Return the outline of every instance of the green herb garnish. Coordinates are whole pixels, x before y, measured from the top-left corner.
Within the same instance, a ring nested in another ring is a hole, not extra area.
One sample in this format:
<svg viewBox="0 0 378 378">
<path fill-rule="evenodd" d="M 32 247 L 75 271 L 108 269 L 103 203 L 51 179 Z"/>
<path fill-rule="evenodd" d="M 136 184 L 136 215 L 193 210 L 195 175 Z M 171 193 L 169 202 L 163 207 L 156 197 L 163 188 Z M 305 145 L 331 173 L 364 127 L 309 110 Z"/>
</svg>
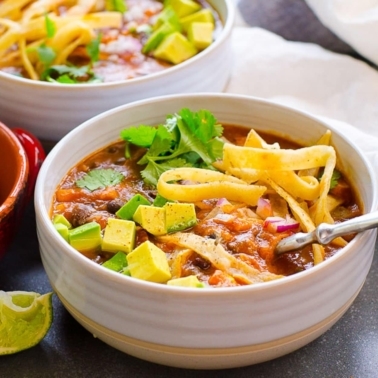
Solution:
<svg viewBox="0 0 378 378">
<path fill-rule="evenodd" d="M 56 54 L 54 50 L 50 47 L 49 47 L 44 43 L 43 43 L 34 50 L 37 52 L 38 58 L 43 64 L 45 68 L 50 66 L 56 58 Z M 47 38 L 51 38 L 55 35 L 56 31 L 56 27 L 55 24 L 48 15 L 49 14 L 45 14 L 45 26 L 47 37 Z"/>
<path fill-rule="evenodd" d="M 54 36 L 56 32 L 56 28 L 55 24 L 48 15 L 49 14 L 45 14 L 45 25 L 47 36 L 47 38 L 51 38 Z"/>
<path fill-rule="evenodd" d="M 334 189 L 338 184 L 339 179 L 342 177 L 341 173 L 335 169 L 332 174 L 330 185 L 330 190 Z"/>
<path fill-rule="evenodd" d="M 100 45 L 102 36 L 99 34 L 96 39 L 92 40 L 86 47 L 86 50 L 90 58 L 92 63 L 96 62 L 99 60 L 100 50 Z"/>
<path fill-rule="evenodd" d="M 44 44 L 43 44 L 36 48 L 36 50 L 38 55 L 38 59 L 43 63 L 45 67 L 47 67 L 53 62 L 56 57 L 56 54 L 54 50 L 50 47 L 49 47 Z"/>
<path fill-rule="evenodd" d="M 105 3 L 105 7 L 107 11 L 116 11 L 122 13 L 126 12 L 127 8 L 126 4 L 124 0 L 106 0 Z"/>
<path fill-rule="evenodd" d="M 86 174 L 80 179 L 76 181 L 76 185 L 81 188 L 86 188 L 91 191 L 109 186 L 113 186 L 121 182 L 124 178 L 123 174 L 119 172 L 112 169 L 97 169 L 90 171 Z"/>
<path fill-rule="evenodd" d="M 88 83 L 101 82 L 100 78 L 96 77 L 90 66 L 84 66 L 80 67 L 63 65 L 54 65 L 45 70 L 41 75 L 41 79 L 46 81 L 53 82 L 73 84 L 84 83 Z"/>
<path fill-rule="evenodd" d="M 341 174 L 338 170 L 334 169 L 334 171 L 333 171 L 330 183 L 330 190 L 334 189 L 338 184 L 339 179 L 343 176 Z M 320 182 L 323 176 L 324 172 L 324 171 L 320 174 L 320 175 L 318 179 Z"/>
<path fill-rule="evenodd" d="M 141 172 L 143 178 L 145 182 L 153 185 L 157 184 L 158 179 L 162 173 L 170 169 L 180 167 L 200 167 L 209 169 L 213 169 L 212 164 L 215 160 L 222 157 L 222 153 L 223 141 L 219 138 L 223 132 L 223 127 L 217 121 L 211 112 L 204 110 L 193 112 L 185 108 L 178 113 L 167 117 L 165 123 L 155 128 L 144 125 L 137 127 L 132 127 L 121 131 L 121 138 L 128 142 L 137 146 L 147 148 L 147 152 L 144 155 L 138 162 L 138 164 L 147 166 Z M 126 153 L 129 154 L 129 150 L 126 145 Z"/>
</svg>

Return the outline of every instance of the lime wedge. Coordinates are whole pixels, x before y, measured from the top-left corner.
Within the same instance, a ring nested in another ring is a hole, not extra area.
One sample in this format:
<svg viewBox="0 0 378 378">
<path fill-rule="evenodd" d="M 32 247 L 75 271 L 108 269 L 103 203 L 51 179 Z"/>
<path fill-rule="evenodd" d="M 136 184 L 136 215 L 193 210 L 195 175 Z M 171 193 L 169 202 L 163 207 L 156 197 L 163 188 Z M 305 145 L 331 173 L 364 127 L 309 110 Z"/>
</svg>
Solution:
<svg viewBox="0 0 378 378">
<path fill-rule="evenodd" d="M 8 292 L 0 291 L 0 355 L 12 354 L 32 347 L 39 343 L 46 335 L 52 323 L 53 316 L 52 297 L 52 292 L 43 295 L 33 292 L 18 291 Z"/>
</svg>

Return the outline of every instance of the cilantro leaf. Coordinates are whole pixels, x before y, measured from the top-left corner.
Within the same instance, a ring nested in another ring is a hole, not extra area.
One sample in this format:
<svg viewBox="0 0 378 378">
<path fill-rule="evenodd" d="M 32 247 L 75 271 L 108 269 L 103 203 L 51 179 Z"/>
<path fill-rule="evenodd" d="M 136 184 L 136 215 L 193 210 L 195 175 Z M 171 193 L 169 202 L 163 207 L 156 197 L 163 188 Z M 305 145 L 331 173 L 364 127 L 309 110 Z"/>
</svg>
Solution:
<svg viewBox="0 0 378 378">
<path fill-rule="evenodd" d="M 221 159 L 222 159 L 223 155 L 223 151 L 224 141 L 218 137 L 216 137 L 209 141 L 208 144 L 209 153 L 213 156 L 214 160 Z"/>
<path fill-rule="evenodd" d="M 55 52 L 52 48 L 47 46 L 44 44 L 43 44 L 36 48 L 38 59 L 47 67 L 53 62 L 56 57 L 56 53 Z"/>
<path fill-rule="evenodd" d="M 69 84 L 75 84 L 76 82 L 75 80 L 71 79 L 69 75 L 68 74 L 64 74 L 60 76 L 59 76 L 56 81 L 60 83 Z"/>
<path fill-rule="evenodd" d="M 163 126 L 158 126 L 155 136 L 151 145 L 149 149 L 142 159 L 138 160 L 138 164 L 146 164 L 149 158 L 154 159 L 158 156 L 163 155 L 171 149 L 172 143 L 172 136 L 170 132 Z"/>
<path fill-rule="evenodd" d="M 338 184 L 338 181 L 342 176 L 340 172 L 338 170 L 334 169 L 334 171 L 333 171 L 330 183 L 330 190 L 334 189 Z M 318 181 L 321 181 L 322 178 L 324 173 L 324 170 L 322 170 L 321 173 L 318 178 Z"/>
<path fill-rule="evenodd" d="M 41 75 L 41 79 L 46 81 L 53 82 L 68 83 L 72 84 L 93 82 L 97 82 L 101 81 L 93 72 L 89 66 L 84 66 L 80 67 L 63 65 L 54 65 L 45 70 Z"/>
<path fill-rule="evenodd" d="M 107 11 L 117 11 L 121 13 L 122 13 L 126 12 L 127 8 L 126 4 L 124 0 L 106 0 L 105 3 L 105 7 Z"/>
<path fill-rule="evenodd" d="M 338 180 L 342 177 L 340 172 L 339 171 L 335 169 L 332 174 L 330 185 L 330 190 L 335 188 L 337 186 L 338 182 Z"/>
<path fill-rule="evenodd" d="M 48 15 L 46 12 L 45 17 L 45 25 L 47 36 L 47 38 L 51 38 L 55 35 L 56 31 L 56 26 L 55 24 Z"/>
<path fill-rule="evenodd" d="M 211 138 L 222 135 L 223 129 L 220 125 L 216 125 L 216 120 L 213 114 L 206 110 L 201 110 L 197 112 L 192 112 L 188 109 L 184 107 L 179 113 L 180 116 L 185 123 L 188 127 L 203 143 L 207 143 Z"/>
<path fill-rule="evenodd" d="M 156 186 L 158 179 L 162 173 L 173 168 L 186 167 L 192 166 L 183 159 L 176 158 L 178 159 L 173 159 L 168 162 L 161 163 L 157 163 L 150 159 L 145 169 L 140 172 L 145 182 Z"/>
<path fill-rule="evenodd" d="M 197 137 L 197 135 L 192 133 L 192 129 L 182 120 L 184 119 L 178 119 L 177 125 L 180 132 L 180 140 L 176 150 L 172 153 L 171 157 L 176 157 L 180 155 L 191 151 L 195 152 L 203 159 L 206 164 L 211 164 L 214 160 L 212 156 L 210 155 L 206 144 L 202 142 L 202 140 Z"/>
<path fill-rule="evenodd" d="M 102 36 L 100 34 L 86 46 L 86 50 L 90 58 L 92 63 L 96 62 L 99 60 L 100 50 L 100 45 Z"/>
<path fill-rule="evenodd" d="M 122 130 L 120 134 L 121 138 L 130 143 L 140 147 L 146 147 L 144 148 L 150 147 L 155 137 L 157 131 L 154 127 L 143 125 L 138 126 L 140 127 L 131 127 L 127 129 Z"/>
<path fill-rule="evenodd" d="M 123 174 L 119 172 L 112 169 L 97 169 L 90 171 L 86 174 L 80 179 L 76 181 L 76 185 L 81 188 L 86 188 L 91 191 L 109 186 L 115 185 L 121 182 L 124 178 Z"/>
<path fill-rule="evenodd" d="M 122 130 L 120 134 L 122 138 L 132 144 L 142 147 L 147 148 L 146 152 L 138 162 L 138 164 L 147 166 L 141 172 L 144 181 L 150 184 L 156 185 L 159 177 L 166 170 L 183 166 L 190 167 L 200 167 L 213 169 L 212 164 L 215 160 L 222 157 L 224 143 L 219 137 L 223 132 L 223 127 L 218 124 L 213 114 L 206 110 L 201 110 L 197 112 L 193 112 L 186 108 L 184 108 L 177 114 L 167 116 L 165 123 L 155 128 L 149 126 L 143 125 Z M 125 150 L 125 156 L 130 156 L 130 151 L 128 143 Z"/>
</svg>

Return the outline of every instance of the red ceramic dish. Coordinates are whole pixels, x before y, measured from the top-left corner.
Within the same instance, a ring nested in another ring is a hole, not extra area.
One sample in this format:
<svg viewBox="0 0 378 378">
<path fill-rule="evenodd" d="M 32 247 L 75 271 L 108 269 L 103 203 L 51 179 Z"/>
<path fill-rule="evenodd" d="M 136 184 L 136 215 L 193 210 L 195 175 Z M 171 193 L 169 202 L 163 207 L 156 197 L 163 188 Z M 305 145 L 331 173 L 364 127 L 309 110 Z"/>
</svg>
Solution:
<svg viewBox="0 0 378 378">
<path fill-rule="evenodd" d="M 45 152 L 39 140 L 30 133 L 22 129 L 10 129 L 0 122 L 0 149 L 1 153 L 0 176 L 0 259 L 3 257 L 13 237 L 20 219 L 20 216 L 26 204 L 33 194 L 34 186 L 39 169 L 45 157 Z"/>
</svg>

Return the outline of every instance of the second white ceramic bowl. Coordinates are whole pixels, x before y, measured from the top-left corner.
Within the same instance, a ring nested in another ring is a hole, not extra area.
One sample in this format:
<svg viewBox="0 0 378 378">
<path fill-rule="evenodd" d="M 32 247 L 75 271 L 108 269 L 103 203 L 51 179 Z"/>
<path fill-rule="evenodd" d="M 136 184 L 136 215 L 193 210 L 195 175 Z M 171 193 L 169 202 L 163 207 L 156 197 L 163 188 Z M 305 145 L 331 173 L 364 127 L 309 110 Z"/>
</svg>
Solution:
<svg viewBox="0 0 378 378">
<path fill-rule="evenodd" d="M 42 140 L 53 141 L 58 141 L 72 129 L 93 116 L 110 109 L 130 102 L 156 96 L 182 93 L 221 92 L 224 88 L 230 75 L 232 67 L 232 57 L 231 34 L 235 16 L 235 12 L 233 0 L 208 0 L 218 13 L 223 23 L 223 29 L 213 44 L 192 58 L 178 65 L 162 71 L 142 77 L 119 82 L 75 85 L 69 84 L 57 84 L 26 79 L 0 72 L 0 112 L 3 122 L 12 127 L 22 127 L 32 132 Z"/>
</svg>

